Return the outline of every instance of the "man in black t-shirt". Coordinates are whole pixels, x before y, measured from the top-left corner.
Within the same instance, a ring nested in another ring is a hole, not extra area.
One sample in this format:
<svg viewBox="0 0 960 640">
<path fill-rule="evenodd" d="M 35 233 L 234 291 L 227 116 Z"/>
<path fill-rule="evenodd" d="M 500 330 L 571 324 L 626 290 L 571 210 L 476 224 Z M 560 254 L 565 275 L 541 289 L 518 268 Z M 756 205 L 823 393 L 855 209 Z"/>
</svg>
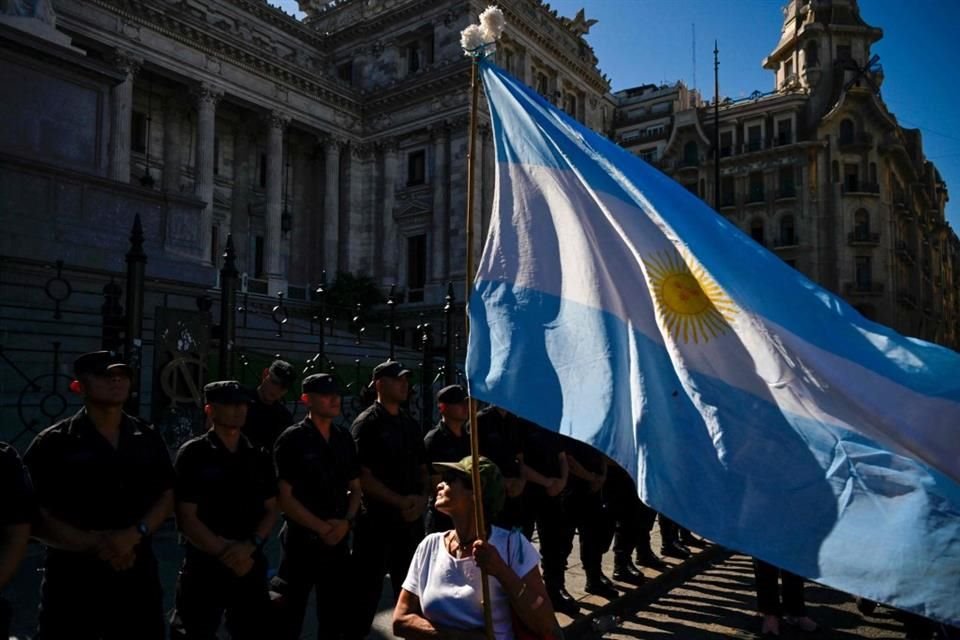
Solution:
<svg viewBox="0 0 960 640">
<path fill-rule="evenodd" d="M 185 558 L 178 580 L 171 637 L 188 640 L 215 638 L 223 618 L 233 640 L 259 640 L 273 634 L 268 619 L 270 612 L 266 561 L 262 549 L 277 518 L 275 477 L 269 452 L 251 442 L 241 432 L 251 396 L 235 381 L 217 381 L 204 386 L 206 404 L 204 409 L 211 425 L 210 431 L 182 445 L 176 460 L 176 514 L 179 528 L 186 538 Z"/>
<path fill-rule="evenodd" d="M 302 400 L 308 408 L 307 417 L 283 432 L 276 442 L 274 456 L 279 484 L 279 501 L 286 521 L 281 536 L 284 551 L 279 574 L 285 584 L 279 638 L 293 640 L 299 639 L 310 591 L 316 588 L 317 638 L 337 640 L 348 636 L 348 621 L 356 616 L 356 602 L 345 578 L 350 574 L 350 536 L 361 502 L 360 472 L 354 440 L 347 429 L 331 424 L 341 410 L 341 390 L 334 378 L 323 372 L 306 377 L 302 384 Z"/>
<path fill-rule="evenodd" d="M 493 461 L 501 471 L 504 478 L 506 498 L 503 508 L 492 524 L 508 530 L 524 525 L 524 510 L 523 497 L 526 481 L 524 472 L 523 429 L 518 417 L 500 407 L 490 405 L 477 414 L 479 454 Z"/>
<path fill-rule="evenodd" d="M 471 453 L 469 434 L 466 427 L 469 411 L 467 392 L 459 385 L 450 385 L 440 390 L 437 395 L 438 407 L 441 418 L 438 424 L 423 438 L 430 470 L 430 495 L 429 506 L 426 517 L 426 528 L 428 533 L 446 531 L 454 527 L 450 518 L 434 509 L 436 488 L 440 481 L 440 473 L 431 465 L 438 462 L 458 462 Z"/>
<path fill-rule="evenodd" d="M 38 636 L 48 640 L 84 638 L 136 638 L 140 640 L 160 640 L 164 634 L 162 594 L 150 537 L 172 513 L 174 475 L 166 445 L 151 426 L 122 412 L 130 391 L 132 369 L 110 351 L 83 354 L 74 362 L 75 380 L 71 387 L 83 396 L 84 406 L 78 413 L 47 428 L 34 439 L 24 456 L 37 496 L 39 515 L 32 535 L 48 545 L 41 595 Z"/>
<path fill-rule="evenodd" d="M 0 592 L 9 584 L 25 554 L 30 535 L 30 524 L 35 514 L 35 505 L 32 487 L 27 473 L 15 449 L 0 441 L 0 493 L 3 497 L 0 501 Z M 8 638 L 10 634 L 11 615 L 8 603 L 0 596 L 0 638 Z"/>
<path fill-rule="evenodd" d="M 249 405 L 243 431 L 244 435 L 254 443 L 271 451 L 278 436 L 293 423 L 293 416 L 284 403 L 285 396 L 295 379 L 294 369 L 287 361 L 275 360 L 262 374 L 260 384 L 252 391 L 252 400 Z"/>
<path fill-rule="evenodd" d="M 374 367 L 372 385 L 377 395 L 377 401 L 358 416 L 350 429 L 357 446 L 361 483 L 366 511 L 358 521 L 354 545 L 354 555 L 358 585 L 358 603 L 362 610 L 356 617 L 357 626 L 352 633 L 358 637 L 365 636 L 368 632 L 379 603 L 384 575 L 389 572 L 395 598 L 399 597 L 401 586 L 416 548 L 423 536 L 423 515 L 426 508 L 429 481 L 426 454 L 419 425 L 400 408 L 408 397 L 410 372 L 398 362 L 389 360 Z"/>
</svg>

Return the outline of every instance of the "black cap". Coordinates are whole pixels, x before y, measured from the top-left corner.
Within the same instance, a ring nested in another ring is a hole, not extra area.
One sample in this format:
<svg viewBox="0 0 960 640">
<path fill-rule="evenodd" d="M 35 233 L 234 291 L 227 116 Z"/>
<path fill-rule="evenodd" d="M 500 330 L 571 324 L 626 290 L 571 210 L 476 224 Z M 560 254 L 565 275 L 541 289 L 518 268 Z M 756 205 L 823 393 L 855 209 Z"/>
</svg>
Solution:
<svg viewBox="0 0 960 640">
<path fill-rule="evenodd" d="M 451 404 L 457 404 L 465 402 L 469 397 L 463 387 L 455 384 L 444 387 L 438 393 L 436 397 L 438 403 Z"/>
<path fill-rule="evenodd" d="M 232 380 L 227 381 L 217 381 L 209 383 L 204 386 L 205 403 L 222 404 L 244 404 L 250 402 L 252 398 L 249 392 L 241 386 L 239 382 Z"/>
<path fill-rule="evenodd" d="M 268 373 L 274 382 L 288 389 L 291 387 L 295 377 L 295 372 L 293 366 L 288 362 L 281 360 L 276 360 L 269 366 Z"/>
<path fill-rule="evenodd" d="M 302 393 L 333 394 L 340 394 L 341 390 L 339 385 L 333 376 L 325 373 L 316 373 L 305 378 L 302 383 Z"/>
<path fill-rule="evenodd" d="M 118 371 L 132 377 L 133 370 L 122 358 L 119 354 L 113 351 L 96 351 L 80 355 L 74 362 L 74 373 L 77 377 L 87 374 L 102 375 L 114 371 Z"/>
<path fill-rule="evenodd" d="M 388 359 L 374 367 L 370 387 L 375 381 L 385 377 L 398 378 L 413 373 L 409 370 L 404 368 L 400 362 Z"/>
</svg>

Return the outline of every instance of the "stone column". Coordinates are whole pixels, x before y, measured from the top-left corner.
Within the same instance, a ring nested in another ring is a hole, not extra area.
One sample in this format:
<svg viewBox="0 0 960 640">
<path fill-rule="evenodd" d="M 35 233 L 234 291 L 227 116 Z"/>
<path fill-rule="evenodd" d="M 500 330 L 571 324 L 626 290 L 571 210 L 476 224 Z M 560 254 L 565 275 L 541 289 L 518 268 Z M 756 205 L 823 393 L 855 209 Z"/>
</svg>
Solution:
<svg viewBox="0 0 960 640">
<path fill-rule="evenodd" d="M 240 271 L 253 275 L 254 266 L 250 260 L 250 214 L 249 210 L 251 186 L 254 170 L 251 162 L 252 134 L 255 129 L 255 119 L 248 117 L 237 121 L 233 131 L 233 185 L 231 199 L 230 231 L 233 236 L 237 266 Z"/>
<path fill-rule="evenodd" d="M 340 155 L 342 142 L 334 138 L 328 138 L 325 142 L 325 189 L 324 194 L 323 241 L 324 268 L 327 273 L 328 281 L 332 283 L 336 276 L 339 264 L 339 216 L 340 202 L 339 198 L 340 176 Z"/>
<path fill-rule="evenodd" d="M 364 200 L 364 173 L 370 158 L 370 146 L 352 143 L 350 145 L 347 194 L 347 208 L 345 217 L 341 221 L 339 232 L 340 240 L 339 269 L 358 274 L 366 273 L 368 269 L 364 263 L 370 248 L 367 220 L 367 213 Z"/>
<path fill-rule="evenodd" d="M 398 283 L 398 245 L 399 241 L 394 214 L 394 209 L 398 160 L 398 143 L 395 137 L 384 141 L 383 201 L 382 216 L 383 240 L 381 256 L 382 264 L 381 269 L 383 286 L 387 286 Z"/>
<path fill-rule="evenodd" d="M 134 80 L 143 62 L 128 52 L 118 51 L 112 59 L 115 66 L 126 75 L 125 79 L 113 88 L 111 96 L 110 172 L 110 177 L 115 180 L 126 183 L 130 183 L 130 162 L 133 92 Z"/>
<path fill-rule="evenodd" d="M 284 161 L 283 144 L 284 132 L 290 120 L 288 116 L 277 111 L 272 111 L 265 117 L 268 129 L 267 142 L 267 160 L 266 181 L 264 263 L 269 295 L 273 296 L 280 292 L 286 294 L 286 276 L 281 264 L 281 241 L 282 231 L 281 224 L 284 171 Z"/>
<path fill-rule="evenodd" d="M 449 237 L 446 230 L 448 205 L 447 200 L 447 191 L 448 159 L 447 148 L 449 137 L 449 132 L 446 123 L 441 123 L 433 128 L 431 132 L 434 144 L 434 170 L 431 180 L 433 187 L 433 203 L 430 250 L 430 280 L 434 282 L 442 282 L 445 276 L 446 269 Z"/>
<path fill-rule="evenodd" d="M 214 158 L 215 113 L 217 104 L 223 95 L 222 91 L 210 85 L 201 84 L 194 93 L 197 116 L 197 126 L 194 173 L 195 177 L 194 194 L 205 203 L 201 219 L 201 252 L 204 264 L 215 264 L 218 257 L 210 255 L 212 232 L 214 180 L 213 172 Z"/>
<path fill-rule="evenodd" d="M 166 99 L 163 109 L 163 158 L 162 189 L 167 192 L 179 193 L 180 189 L 180 177 L 183 163 L 182 148 L 182 122 L 186 106 L 179 95 L 172 95 Z"/>
</svg>

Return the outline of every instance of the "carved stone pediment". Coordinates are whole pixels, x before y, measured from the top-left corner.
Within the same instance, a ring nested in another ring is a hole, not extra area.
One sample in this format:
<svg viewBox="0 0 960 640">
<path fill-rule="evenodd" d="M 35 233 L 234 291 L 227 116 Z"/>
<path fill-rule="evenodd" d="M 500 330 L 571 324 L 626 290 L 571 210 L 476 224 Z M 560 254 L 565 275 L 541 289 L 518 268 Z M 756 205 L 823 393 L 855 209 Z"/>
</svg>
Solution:
<svg viewBox="0 0 960 640">
<path fill-rule="evenodd" d="M 407 224 L 414 224 L 418 222 L 426 222 L 430 218 L 432 211 L 432 188 L 427 184 L 404 189 L 397 192 L 395 199 L 393 213 L 395 219 L 399 222 L 403 222 Z"/>
</svg>

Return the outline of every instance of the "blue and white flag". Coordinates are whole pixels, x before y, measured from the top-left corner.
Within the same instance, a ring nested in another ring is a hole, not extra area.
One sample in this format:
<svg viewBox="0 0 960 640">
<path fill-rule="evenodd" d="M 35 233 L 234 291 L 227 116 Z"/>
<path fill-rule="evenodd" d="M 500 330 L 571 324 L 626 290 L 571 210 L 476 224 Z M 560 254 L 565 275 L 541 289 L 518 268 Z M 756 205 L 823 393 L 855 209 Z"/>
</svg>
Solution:
<svg viewBox="0 0 960 640">
<path fill-rule="evenodd" d="M 471 327 L 467 367 L 472 395 L 590 444 L 609 455 L 634 475 L 642 501 L 707 538 L 832 587 L 945 621 L 960 623 L 960 354 L 901 334 L 864 319 L 844 301 L 818 286 L 771 254 L 668 177 L 560 112 L 523 84 L 486 61 L 479 62 L 493 123 L 497 165 L 493 212 L 469 307 Z"/>
</svg>

